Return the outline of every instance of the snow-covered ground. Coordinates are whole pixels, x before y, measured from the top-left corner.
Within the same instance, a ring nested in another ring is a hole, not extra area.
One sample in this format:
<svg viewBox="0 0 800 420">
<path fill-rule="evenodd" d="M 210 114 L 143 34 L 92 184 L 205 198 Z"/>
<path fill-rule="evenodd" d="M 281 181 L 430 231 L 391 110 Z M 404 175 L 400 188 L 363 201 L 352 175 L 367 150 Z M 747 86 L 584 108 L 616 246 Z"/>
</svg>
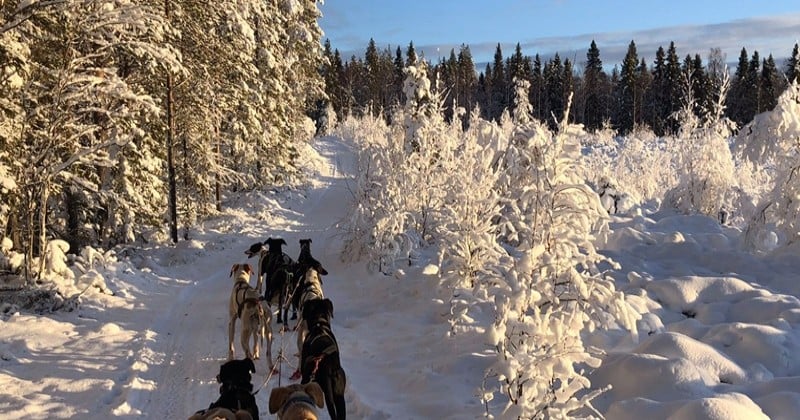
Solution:
<svg viewBox="0 0 800 420">
<path fill-rule="evenodd" d="M 312 180 L 308 189 L 244 194 L 228 200 L 224 213 L 197 227 L 189 240 L 176 245 L 127 250 L 114 261 L 99 262 L 112 296 L 90 288 L 77 311 L 37 315 L 18 312 L 0 317 L 0 418 L 185 418 L 218 398 L 218 388 L 214 378 L 227 353 L 227 302 L 232 284 L 229 275 L 231 264 L 246 261 L 245 248 L 268 237 L 283 237 L 289 244 L 285 251 L 296 258 L 299 238 L 313 238 L 312 252 L 331 274 L 323 278 L 325 295 L 334 301 L 334 326 L 348 383 L 346 398 L 349 419 L 469 419 L 481 417 L 483 410 L 476 396 L 486 367 L 492 360 L 480 330 L 450 337 L 437 294 L 436 271 L 424 260 L 393 277 L 367 271 L 364 263 L 341 260 L 342 233 L 337 227 L 348 211 L 354 156 L 351 144 L 329 136 L 316 141 L 306 160 Z M 594 403 L 608 419 L 715 419 L 796 418 L 800 410 L 800 277 L 799 249 L 766 259 L 738 251 L 739 232 L 703 217 L 648 214 L 613 218 L 612 230 L 600 248 L 622 265 L 615 277 L 642 315 L 638 338 L 619 331 L 596 332 L 586 337 L 587 342 L 608 352 L 604 364 L 590 376 L 594 386 L 614 386 Z M 296 363 L 294 334 L 276 334 L 272 354 L 284 353 L 281 374 L 266 381 L 266 361 L 260 360 L 254 380 L 262 418 L 268 418 L 267 403 L 270 387 L 287 383 Z"/>
</svg>

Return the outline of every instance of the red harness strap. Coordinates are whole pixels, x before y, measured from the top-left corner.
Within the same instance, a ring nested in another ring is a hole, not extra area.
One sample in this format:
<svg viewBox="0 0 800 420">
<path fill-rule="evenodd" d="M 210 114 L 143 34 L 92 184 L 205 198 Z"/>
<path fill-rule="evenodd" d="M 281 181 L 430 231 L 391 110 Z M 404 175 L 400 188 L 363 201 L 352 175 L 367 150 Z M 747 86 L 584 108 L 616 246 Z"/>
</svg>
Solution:
<svg viewBox="0 0 800 420">
<path fill-rule="evenodd" d="M 313 379 L 318 371 L 320 362 L 322 361 L 325 355 L 321 353 L 321 355 L 315 357 L 311 360 L 314 362 L 314 367 L 311 373 L 311 379 Z"/>
</svg>

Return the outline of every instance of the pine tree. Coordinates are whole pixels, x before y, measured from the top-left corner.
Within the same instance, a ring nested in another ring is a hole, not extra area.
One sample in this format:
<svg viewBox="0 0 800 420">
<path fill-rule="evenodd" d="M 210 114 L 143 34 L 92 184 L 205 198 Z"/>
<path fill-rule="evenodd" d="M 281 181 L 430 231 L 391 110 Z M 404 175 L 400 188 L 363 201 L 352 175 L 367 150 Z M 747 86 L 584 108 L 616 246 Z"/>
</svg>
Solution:
<svg viewBox="0 0 800 420">
<path fill-rule="evenodd" d="M 760 59 L 758 51 L 754 51 L 748 64 L 748 71 L 745 77 L 746 96 L 744 101 L 745 107 L 745 121 L 751 121 L 761 108 L 762 98 L 761 82 Z"/>
<path fill-rule="evenodd" d="M 791 84 L 795 80 L 797 79 L 800 74 L 800 47 L 798 43 L 795 43 L 794 47 L 791 54 L 786 63 L 786 70 L 785 72 L 787 81 Z"/>
<path fill-rule="evenodd" d="M 570 98 L 574 96 L 575 88 L 575 82 L 574 71 L 572 63 L 569 59 L 565 59 L 563 69 L 563 78 L 562 103 L 567 104 Z M 567 116 L 567 122 L 572 123 L 575 119 L 573 108 L 569 107 L 570 115 Z"/>
<path fill-rule="evenodd" d="M 490 119 L 498 119 L 504 110 L 508 107 L 506 77 L 507 72 L 504 65 L 502 50 L 498 42 L 495 52 L 492 67 L 492 73 L 491 85 L 492 89 L 490 114 Z"/>
<path fill-rule="evenodd" d="M 666 124 L 668 117 L 668 96 L 666 92 L 666 87 L 668 83 L 666 65 L 666 53 L 663 47 L 659 46 L 653 66 L 652 73 L 652 88 L 647 98 L 647 108 L 650 112 L 646 112 L 645 120 L 656 135 L 663 136 L 666 131 Z"/>
<path fill-rule="evenodd" d="M 524 57 L 522 53 L 520 44 L 517 43 L 513 54 L 508 58 L 506 66 L 507 70 L 506 83 L 509 86 L 513 86 L 516 79 L 523 79 L 527 76 L 524 71 Z"/>
<path fill-rule="evenodd" d="M 712 103 L 711 98 L 710 83 L 703 64 L 702 59 L 699 54 L 695 54 L 694 58 L 691 59 L 689 75 L 691 82 L 691 86 L 693 93 L 693 97 L 695 101 L 694 111 L 696 116 L 701 117 L 705 117 L 711 110 Z"/>
<path fill-rule="evenodd" d="M 537 120 L 542 121 L 545 119 L 546 112 L 545 87 L 544 75 L 542 62 L 538 53 L 534 57 L 530 79 L 531 83 L 530 98 L 530 102 L 533 108 L 533 115 Z"/>
<path fill-rule="evenodd" d="M 549 61 L 545 67 L 543 76 L 545 89 L 545 100 L 548 119 L 545 120 L 550 128 L 555 128 L 559 122 L 563 117 L 565 109 L 564 84 L 564 66 L 561 61 L 559 54 L 557 52 L 551 61 Z"/>
<path fill-rule="evenodd" d="M 477 80 L 475 71 L 475 67 L 469 46 L 462 44 L 459 51 L 457 60 L 459 89 L 460 94 L 457 105 L 462 108 L 467 112 L 471 112 L 476 105 L 475 93 L 477 88 Z"/>
<path fill-rule="evenodd" d="M 759 87 L 761 90 L 760 97 L 761 99 L 759 113 L 773 109 L 777 103 L 777 99 L 782 90 L 781 79 L 775 62 L 772 55 L 770 54 L 767 59 L 763 60 L 762 65 Z"/>
<path fill-rule="evenodd" d="M 413 42 L 409 42 L 409 44 L 406 51 L 406 66 L 412 66 L 417 64 L 418 60 L 416 52 L 414 47 Z"/>
<path fill-rule="evenodd" d="M 395 56 L 393 64 L 394 69 L 393 82 L 393 87 L 390 102 L 393 107 L 396 103 L 398 105 L 404 102 L 403 90 L 404 70 L 404 62 L 402 50 L 400 46 L 398 46 L 395 51 Z"/>
<path fill-rule="evenodd" d="M 729 105 L 727 109 L 727 114 L 730 119 L 741 126 L 748 120 L 747 115 L 748 103 L 748 91 L 747 80 L 749 72 L 749 58 L 746 49 L 742 48 L 731 85 Z"/>
<path fill-rule="evenodd" d="M 647 107 L 647 98 L 650 93 L 652 82 L 652 75 L 644 59 L 641 60 L 637 68 L 636 81 L 636 96 L 635 101 L 637 105 L 636 110 L 637 119 L 635 122 L 635 126 L 646 122 L 646 116 L 648 112 Z"/>
<path fill-rule="evenodd" d="M 616 95 L 619 99 L 619 110 L 617 116 L 615 125 L 621 133 L 627 133 L 632 130 L 639 116 L 636 113 L 638 105 L 636 101 L 639 97 L 637 90 L 637 67 L 639 62 L 635 44 L 632 40 L 622 63 L 619 82 L 616 87 Z"/>
<path fill-rule="evenodd" d="M 680 63 L 674 42 L 670 42 L 667 52 L 666 61 L 666 71 L 667 75 L 666 80 L 665 91 L 667 95 L 667 104 L 666 108 L 668 119 L 668 133 L 676 133 L 679 127 L 679 122 L 675 116 L 682 106 L 683 89 L 684 83 L 680 67 Z"/>
<path fill-rule="evenodd" d="M 603 126 L 605 102 L 602 92 L 602 85 L 606 76 L 603 69 L 600 57 L 600 52 L 594 40 L 593 40 L 587 53 L 587 61 L 584 68 L 583 80 L 584 82 L 585 100 L 583 113 L 584 117 L 584 124 L 588 130 L 593 131 Z"/>
</svg>

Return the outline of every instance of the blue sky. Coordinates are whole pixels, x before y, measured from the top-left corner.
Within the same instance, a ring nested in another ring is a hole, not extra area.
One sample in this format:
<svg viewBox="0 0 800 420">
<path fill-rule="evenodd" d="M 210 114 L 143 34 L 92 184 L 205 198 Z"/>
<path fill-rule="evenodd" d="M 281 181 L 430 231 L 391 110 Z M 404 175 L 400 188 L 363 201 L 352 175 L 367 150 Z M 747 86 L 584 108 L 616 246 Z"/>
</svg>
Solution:
<svg viewBox="0 0 800 420">
<path fill-rule="evenodd" d="M 380 49 L 390 47 L 393 54 L 398 45 L 404 51 L 412 40 L 417 52 L 434 62 L 462 44 L 468 44 L 476 63 L 491 61 L 499 42 L 505 59 L 512 54 L 517 43 L 521 45 L 524 55 L 550 57 L 558 51 L 562 59 L 569 58 L 579 69 L 586 60 L 586 52 L 592 40 L 596 41 L 605 67 L 610 68 L 620 63 L 631 40 L 636 43 L 638 55 L 651 66 L 658 46 L 667 47 L 674 40 L 680 58 L 699 53 L 705 61 L 711 48 L 720 47 L 730 63 L 736 62 L 743 46 L 750 56 L 756 50 L 762 58 L 772 54 L 780 66 L 800 38 L 800 0 L 633 0 L 327 0 L 320 6 L 323 16 L 319 22 L 325 36 L 346 60 L 353 55 L 362 56 L 371 37 Z"/>
</svg>

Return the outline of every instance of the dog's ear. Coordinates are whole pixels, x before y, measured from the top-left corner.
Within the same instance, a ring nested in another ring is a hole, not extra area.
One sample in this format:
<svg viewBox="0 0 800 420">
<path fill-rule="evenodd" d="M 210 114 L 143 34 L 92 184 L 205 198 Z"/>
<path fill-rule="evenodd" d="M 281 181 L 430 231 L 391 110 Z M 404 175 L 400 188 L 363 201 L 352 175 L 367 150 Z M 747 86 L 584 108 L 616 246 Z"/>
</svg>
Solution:
<svg viewBox="0 0 800 420">
<path fill-rule="evenodd" d="M 238 270 L 239 266 L 238 262 L 237 264 L 233 264 L 230 273 L 230 277 L 233 277 L 234 273 Z"/>
<path fill-rule="evenodd" d="M 328 273 L 326 269 L 321 265 L 322 264 L 317 262 L 315 267 L 314 267 L 317 272 L 321 275 L 327 275 Z"/>
<path fill-rule="evenodd" d="M 313 399 L 315 403 L 319 408 L 323 408 L 325 400 L 324 399 L 324 394 L 320 386 L 317 382 L 310 382 L 304 385 L 304 391 Z"/>
<path fill-rule="evenodd" d="M 246 358 L 246 365 L 250 373 L 255 373 L 256 371 L 256 369 L 253 360 L 249 358 Z"/>
<path fill-rule="evenodd" d="M 253 272 L 252 266 L 248 263 L 244 263 L 246 264 L 243 264 L 243 270 L 249 274 L 247 275 L 251 275 Z"/>
<path fill-rule="evenodd" d="M 285 402 L 291 391 L 286 387 L 277 387 L 272 389 L 269 399 L 269 413 L 274 414 L 278 412 L 281 408 Z"/>
<path fill-rule="evenodd" d="M 283 238 L 279 238 L 279 243 L 281 243 L 283 245 L 287 245 L 287 243 Z"/>
</svg>

